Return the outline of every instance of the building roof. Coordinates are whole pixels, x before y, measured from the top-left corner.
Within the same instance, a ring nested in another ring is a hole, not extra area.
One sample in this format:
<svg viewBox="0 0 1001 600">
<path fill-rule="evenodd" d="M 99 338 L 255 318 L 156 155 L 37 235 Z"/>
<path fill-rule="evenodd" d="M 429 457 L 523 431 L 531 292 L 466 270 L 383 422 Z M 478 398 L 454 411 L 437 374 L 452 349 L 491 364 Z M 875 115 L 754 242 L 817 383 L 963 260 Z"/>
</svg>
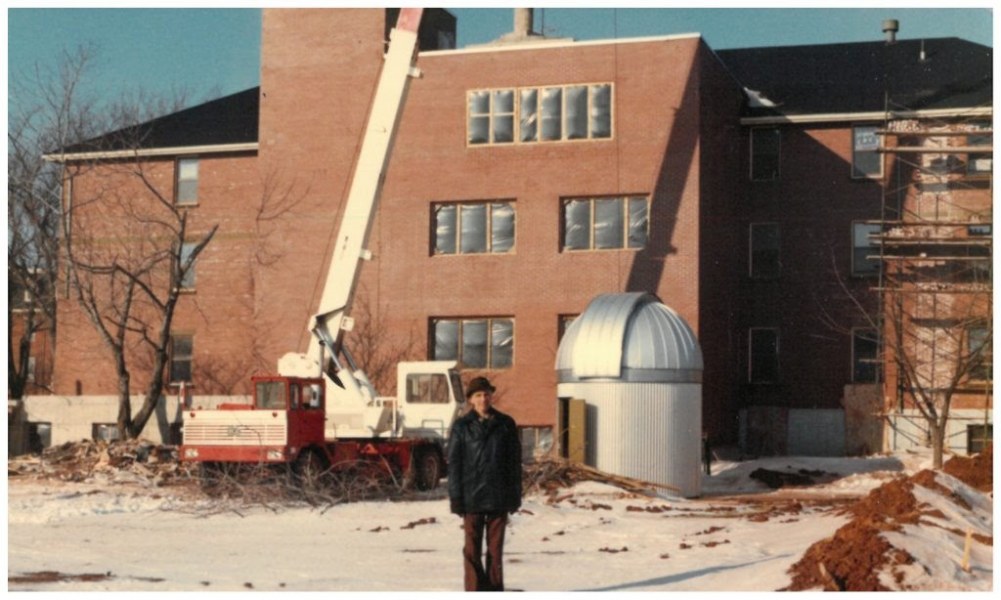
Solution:
<svg viewBox="0 0 1001 600">
<path fill-rule="evenodd" d="M 134 127 L 122 129 L 66 148 L 63 153 L 72 154 L 99 151 L 129 150 L 155 148 L 180 148 L 213 145 L 226 145 L 256 143 L 258 139 L 259 105 L 259 86 L 157 118 Z"/>
<path fill-rule="evenodd" d="M 980 107 L 992 105 L 992 48 L 957 38 L 939 38 L 923 40 L 899 40 L 889 45 L 886 41 L 721 50 L 715 52 L 750 96 L 746 116 L 764 116 L 877 112 L 887 110 L 920 110 Z"/>
<path fill-rule="evenodd" d="M 886 111 L 884 84 L 889 91 L 893 110 L 951 109 L 992 106 L 992 48 L 957 38 L 940 38 L 925 40 L 904 40 L 893 43 L 873 42 L 717 50 L 717 55 L 750 96 L 744 116 L 755 117 L 861 113 Z M 151 120 L 136 127 L 118 131 L 67 148 L 64 153 L 70 155 L 97 151 L 134 150 L 138 138 L 140 148 L 178 148 L 256 143 L 258 139 L 259 86 Z"/>
<path fill-rule="evenodd" d="M 591 301 L 586 309 L 571 325 L 562 339 L 557 353 L 556 368 L 561 382 L 581 381 L 591 379 L 669 383 L 691 383 L 700 381 L 703 364 L 701 351 L 694 332 L 680 316 L 650 293 L 619 293 L 600 295 Z"/>
</svg>

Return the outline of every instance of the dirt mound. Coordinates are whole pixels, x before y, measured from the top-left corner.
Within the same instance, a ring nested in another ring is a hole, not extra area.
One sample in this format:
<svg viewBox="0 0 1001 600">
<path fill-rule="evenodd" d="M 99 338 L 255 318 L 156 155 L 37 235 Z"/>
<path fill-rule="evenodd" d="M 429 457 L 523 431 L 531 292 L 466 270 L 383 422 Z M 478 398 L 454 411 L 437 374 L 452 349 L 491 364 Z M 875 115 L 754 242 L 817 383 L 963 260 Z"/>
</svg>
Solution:
<svg viewBox="0 0 1001 600">
<path fill-rule="evenodd" d="M 865 497 L 845 509 L 845 513 L 853 517 L 850 522 L 837 530 L 833 536 L 811 546 L 800 560 L 791 567 L 792 582 L 785 590 L 795 591 L 817 589 L 844 591 L 887 591 L 891 590 L 880 581 L 879 574 L 894 566 L 913 563 L 914 559 L 906 551 L 893 547 L 880 533 L 887 531 L 900 531 L 904 524 L 918 524 L 923 515 L 931 515 L 927 506 L 922 506 L 914 496 L 915 484 L 927 488 L 958 501 L 951 492 L 936 482 L 936 471 L 924 470 L 910 477 L 895 479 L 872 491 Z M 945 464 L 944 471 L 971 486 L 984 491 L 992 491 L 992 467 L 991 448 L 983 454 L 971 458 L 955 457 Z M 901 583 L 899 573 L 896 582 Z"/>
<path fill-rule="evenodd" d="M 991 443 L 982 453 L 971 457 L 956 456 L 944 463 L 942 470 L 980 491 L 987 492 L 993 491 L 993 447 Z"/>
</svg>

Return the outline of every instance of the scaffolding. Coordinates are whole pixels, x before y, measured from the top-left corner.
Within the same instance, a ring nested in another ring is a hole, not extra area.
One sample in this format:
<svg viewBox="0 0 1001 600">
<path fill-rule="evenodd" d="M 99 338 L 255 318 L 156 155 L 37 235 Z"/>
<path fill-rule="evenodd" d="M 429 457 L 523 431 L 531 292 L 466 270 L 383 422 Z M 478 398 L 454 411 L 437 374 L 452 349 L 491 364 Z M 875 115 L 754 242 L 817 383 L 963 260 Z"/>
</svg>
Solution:
<svg viewBox="0 0 1001 600">
<path fill-rule="evenodd" d="M 883 359 L 884 415 L 890 420 L 917 413 L 927 423 L 929 414 L 946 424 L 953 399 L 961 398 L 961 406 L 982 405 L 983 419 L 979 440 L 989 438 L 993 394 L 991 365 L 992 305 L 992 131 L 990 107 L 944 118 L 921 118 L 916 111 L 888 105 L 883 126 L 876 131 L 880 141 L 878 150 L 889 173 L 884 183 L 880 219 L 870 222 L 869 242 L 880 265 L 879 284 L 873 287 L 879 299 L 878 320 L 880 355 Z M 973 435 L 969 425 L 963 430 L 952 427 L 946 436 Z M 967 451 L 975 450 L 968 440 Z"/>
</svg>

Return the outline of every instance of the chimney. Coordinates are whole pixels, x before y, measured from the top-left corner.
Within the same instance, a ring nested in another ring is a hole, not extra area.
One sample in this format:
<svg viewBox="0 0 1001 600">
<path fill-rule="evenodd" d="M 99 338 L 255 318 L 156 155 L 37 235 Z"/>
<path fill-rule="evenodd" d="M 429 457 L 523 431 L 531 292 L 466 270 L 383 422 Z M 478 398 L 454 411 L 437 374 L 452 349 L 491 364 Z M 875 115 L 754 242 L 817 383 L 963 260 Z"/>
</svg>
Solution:
<svg viewBox="0 0 1001 600">
<path fill-rule="evenodd" d="M 895 19 L 888 19 L 883 21 L 882 26 L 882 30 L 885 35 L 886 43 L 888 44 L 892 44 L 896 42 L 896 35 L 899 30 L 899 21 Z"/>
<path fill-rule="evenodd" d="M 527 37 L 533 34 L 533 8 L 514 8 L 514 28 L 513 32 L 516 37 Z"/>
</svg>

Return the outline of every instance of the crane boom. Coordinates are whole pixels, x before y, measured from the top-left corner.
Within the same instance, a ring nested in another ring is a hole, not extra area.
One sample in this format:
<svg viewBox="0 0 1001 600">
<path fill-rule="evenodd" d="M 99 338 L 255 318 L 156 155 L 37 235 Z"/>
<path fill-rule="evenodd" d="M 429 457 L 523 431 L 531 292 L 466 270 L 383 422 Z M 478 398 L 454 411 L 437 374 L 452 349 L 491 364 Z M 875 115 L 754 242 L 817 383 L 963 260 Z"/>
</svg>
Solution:
<svg viewBox="0 0 1001 600">
<path fill-rule="evenodd" d="M 411 76 L 419 75 L 415 68 L 418 34 L 423 8 L 401 8 L 395 29 L 390 32 L 390 40 L 366 127 L 362 144 L 336 238 L 333 257 L 329 266 L 317 313 L 312 318 L 309 327 L 312 335 L 306 356 L 321 366 L 325 364 L 323 353 L 334 362 L 334 372 L 329 374 L 337 381 L 336 371 L 340 369 L 337 359 L 342 350 L 344 331 L 350 329 L 351 323 L 348 316 L 357 286 L 361 261 L 372 258 L 366 246 L 394 142 Z"/>
</svg>

